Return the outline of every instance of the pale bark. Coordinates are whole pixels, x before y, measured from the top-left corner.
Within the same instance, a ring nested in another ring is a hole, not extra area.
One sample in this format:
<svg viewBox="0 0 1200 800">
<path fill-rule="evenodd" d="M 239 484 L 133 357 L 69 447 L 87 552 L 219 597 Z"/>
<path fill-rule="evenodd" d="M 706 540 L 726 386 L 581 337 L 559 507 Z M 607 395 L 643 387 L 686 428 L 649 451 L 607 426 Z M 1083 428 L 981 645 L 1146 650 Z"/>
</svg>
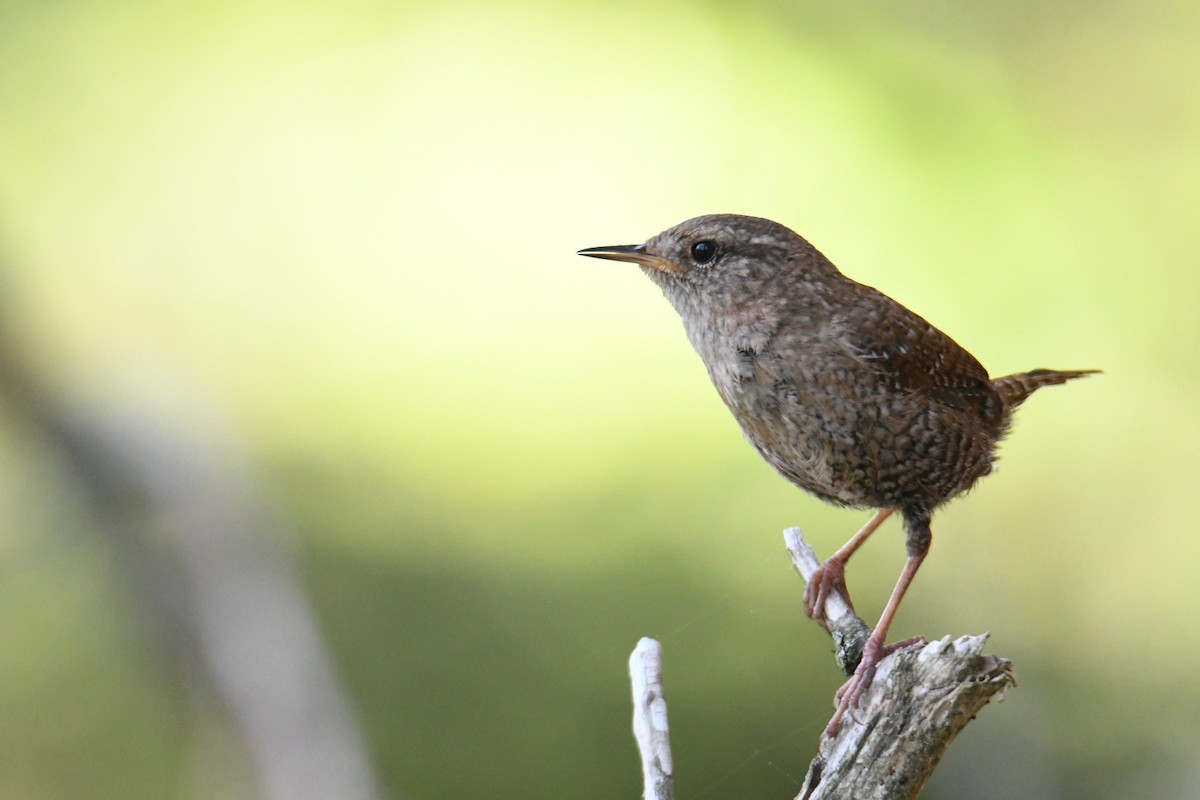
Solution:
<svg viewBox="0 0 1200 800">
<path fill-rule="evenodd" d="M 674 800 L 673 763 L 669 739 L 667 711 L 662 679 L 662 649 L 660 643 L 650 638 L 642 638 L 630 658 L 630 672 L 633 691 L 633 727 L 643 767 L 645 800 Z"/>
<path fill-rule="evenodd" d="M 881 662 L 873 682 L 856 709 L 845 717 L 836 736 L 822 739 L 796 800 L 898 800 L 917 797 L 953 738 L 994 697 L 1015 684 L 1010 660 L 982 653 L 989 634 L 945 638 L 926 644 L 915 644 L 894 653 Z M 634 699 L 634 728 L 642 762 L 647 800 L 673 800 L 674 777 L 667 726 L 667 712 L 662 680 L 662 650 L 656 641 L 643 638 L 629 660 Z M 835 591 L 826 602 L 823 623 L 837 645 L 836 659 L 844 671 L 852 672 L 871 629 L 854 612 L 846 597 Z M 785 530 L 785 543 L 797 570 L 807 581 L 821 563 L 797 528 Z"/>
</svg>

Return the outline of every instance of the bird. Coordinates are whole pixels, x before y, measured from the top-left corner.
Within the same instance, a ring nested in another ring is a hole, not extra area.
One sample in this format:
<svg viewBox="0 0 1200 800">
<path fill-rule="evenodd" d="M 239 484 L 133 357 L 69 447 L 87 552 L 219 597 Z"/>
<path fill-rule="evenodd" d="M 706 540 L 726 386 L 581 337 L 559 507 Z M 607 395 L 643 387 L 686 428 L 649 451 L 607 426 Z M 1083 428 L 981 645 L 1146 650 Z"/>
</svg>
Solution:
<svg viewBox="0 0 1200 800">
<path fill-rule="evenodd" d="M 1036 391 L 1099 371 L 1037 369 L 994 379 L 972 354 L 920 316 L 878 290 L 848 278 L 806 239 L 783 225 L 764 218 L 732 214 L 712 214 L 689 219 L 639 244 L 584 248 L 578 255 L 636 264 L 658 286 L 681 317 L 687 337 L 703 361 L 714 386 L 752 446 L 783 478 L 816 497 L 837 506 L 876 511 L 865 526 L 824 562 L 805 588 L 805 613 L 820 621 L 825 600 L 834 589 L 845 593 L 845 566 L 853 554 L 892 513 L 900 512 L 905 533 L 907 560 L 852 676 L 835 696 L 835 712 L 824 735 L 836 735 L 843 717 L 857 707 L 884 657 L 918 639 L 887 645 L 886 636 L 905 593 L 930 549 L 932 513 L 994 470 L 999 442 L 1008 433 L 1014 410 Z"/>
</svg>

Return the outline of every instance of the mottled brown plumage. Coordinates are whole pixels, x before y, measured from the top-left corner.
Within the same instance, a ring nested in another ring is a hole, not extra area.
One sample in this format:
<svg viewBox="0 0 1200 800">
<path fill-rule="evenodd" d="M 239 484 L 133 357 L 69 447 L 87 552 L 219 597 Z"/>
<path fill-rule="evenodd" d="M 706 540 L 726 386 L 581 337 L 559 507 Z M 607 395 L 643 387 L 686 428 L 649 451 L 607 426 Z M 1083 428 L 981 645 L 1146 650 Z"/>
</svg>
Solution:
<svg viewBox="0 0 1200 800">
<path fill-rule="evenodd" d="M 868 525 L 831 557 L 808 585 L 806 611 L 819 620 L 825 597 L 835 586 L 844 590 L 844 564 L 887 515 L 898 509 L 904 518 L 909 559 L 852 680 L 841 690 L 838 710 L 826 731 L 834 733 L 844 712 L 855 704 L 871 680 L 877 663 L 897 646 L 885 646 L 886 632 L 904 592 L 929 548 L 931 512 L 989 473 L 1015 407 L 1041 386 L 1061 383 L 1088 373 L 1039 370 L 992 380 L 978 360 L 927 321 L 880 292 L 846 278 L 803 237 L 770 220 L 734 215 L 711 215 L 688 220 L 638 245 L 583 249 L 583 255 L 638 263 L 659 286 L 681 316 L 687 335 L 704 362 L 716 388 L 756 450 L 785 478 L 821 499 L 843 506 L 880 509 Z"/>
</svg>

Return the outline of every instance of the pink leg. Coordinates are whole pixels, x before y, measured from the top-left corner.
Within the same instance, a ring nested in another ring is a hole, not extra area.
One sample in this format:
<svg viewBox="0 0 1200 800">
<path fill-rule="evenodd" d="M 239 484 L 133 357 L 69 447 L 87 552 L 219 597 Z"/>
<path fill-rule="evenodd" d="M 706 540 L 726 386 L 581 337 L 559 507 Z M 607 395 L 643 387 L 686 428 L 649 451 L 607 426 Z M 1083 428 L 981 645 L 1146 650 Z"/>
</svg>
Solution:
<svg viewBox="0 0 1200 800">
<path fill-rule="evenodd" d="M 811 618 L 823 623 L 825 600 L 834 591 L 839 589 L 853 609 L 845 583 L 844 576 L 845 565 L 854 553 L 893 512 L 894 508 L 885 508 L 879 510 L 858 533 L 853 536 L 846 544 L 832 555 L 811 577 L 805 589 L 805 613 Z"/>
<path fill-rule="evenodd" d="M 888 630 L 904 595 L 925 556 L 924 551 L 909 557 L 893 592 L 876 627 L 868 639 L 860 662 L 853 676 L 837 693 L 835 700 L 837 704 L 835 713 L 824 732 L 825 737 L 835 735 L 845 714 L 856 706 L 874 678 L 877 665 L 892 652 L 914 643 L 924 641 L 920 636 L 890 645 L 885 645 Z"/>
</svg>

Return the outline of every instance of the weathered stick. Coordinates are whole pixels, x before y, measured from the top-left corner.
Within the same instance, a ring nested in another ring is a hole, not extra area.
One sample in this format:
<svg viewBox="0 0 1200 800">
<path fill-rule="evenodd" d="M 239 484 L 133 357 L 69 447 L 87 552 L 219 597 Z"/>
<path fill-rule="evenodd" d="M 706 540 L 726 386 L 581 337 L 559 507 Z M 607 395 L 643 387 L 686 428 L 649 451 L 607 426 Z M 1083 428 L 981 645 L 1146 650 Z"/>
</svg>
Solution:
<svg viewBox="0 0 1200 800">
<path fill-rule="evenodd" d="M 991 698 L 1015 683 L 1010 660 L 981 653 L 988 634 L 977 636 L 964 636 L 952 642 L 950 636 L 923 646 L 915 645 L 893 653 L 880 664 L 874 680 L 856 711 L 844 718 L 837 736 L 821 742 L 797 800 L 852 798 L 859 800 L 890 800 L 916 797 L 953 738 Z M 839 666 L 858 662 L 868 628 L 853 612 L 846 599 L 836 592 L 826 602 L 826 626 L 837 644 Z M 796 527 L 785 531 L 785 541 L 797 570 L 807 581 L 820 563 Z"/>
<path fill-rule="evenodd" d="M 796 800 L 898 800 L 917 797 L 952 740 L 987 702 L 1015 683 L 1010 660 L 982 653 L 988 634 L 952 639 L 948 636 L 929 644 L 909 646 L 884 659 L 858 708 L 844 718 L 837 736 L 821 741 Z M 634 710 L 633 725 L 643 769 L 645 800 L 674 800 L 673 767 L 662 678 L 662 649 L 657 640 L 642 638 L 630 658 Z M 850 674 L 859 660 L 870 629 L 854 612 L 846 597 L 836 590 L 826 599 L 824 625 L 836 642 L 838 665 Z M 797 570 L 807 582 L 821 563 L 796 527 L 784 531 L 786 546 Z"/>
<path fill-rule="evenodd" d="M 859 662 L 867 639 L 871 632 L 871 627 L 855 613 L 848 599 L 837 589 L 831 591 L 824 604 L 824 627 L 830 634 L 835 644 L 835 659 L 845 674 L 852 675 Z M 796 570 L 807 583 L 821 565 L 821 561 L 803 537 L 800 528 L 789 528 L 784 531 L 785 545 Z"/>
<path fill-rule="evenodd" d="M 674 800 L 673 765 L 669 739 L 667 709 L 662 680 L 662 648 L 657 640 L 642 637 L 631 656 L 630 668 L 633 696 L 633 727 L 643 768 L 645 800 Z"/>
</svg>

